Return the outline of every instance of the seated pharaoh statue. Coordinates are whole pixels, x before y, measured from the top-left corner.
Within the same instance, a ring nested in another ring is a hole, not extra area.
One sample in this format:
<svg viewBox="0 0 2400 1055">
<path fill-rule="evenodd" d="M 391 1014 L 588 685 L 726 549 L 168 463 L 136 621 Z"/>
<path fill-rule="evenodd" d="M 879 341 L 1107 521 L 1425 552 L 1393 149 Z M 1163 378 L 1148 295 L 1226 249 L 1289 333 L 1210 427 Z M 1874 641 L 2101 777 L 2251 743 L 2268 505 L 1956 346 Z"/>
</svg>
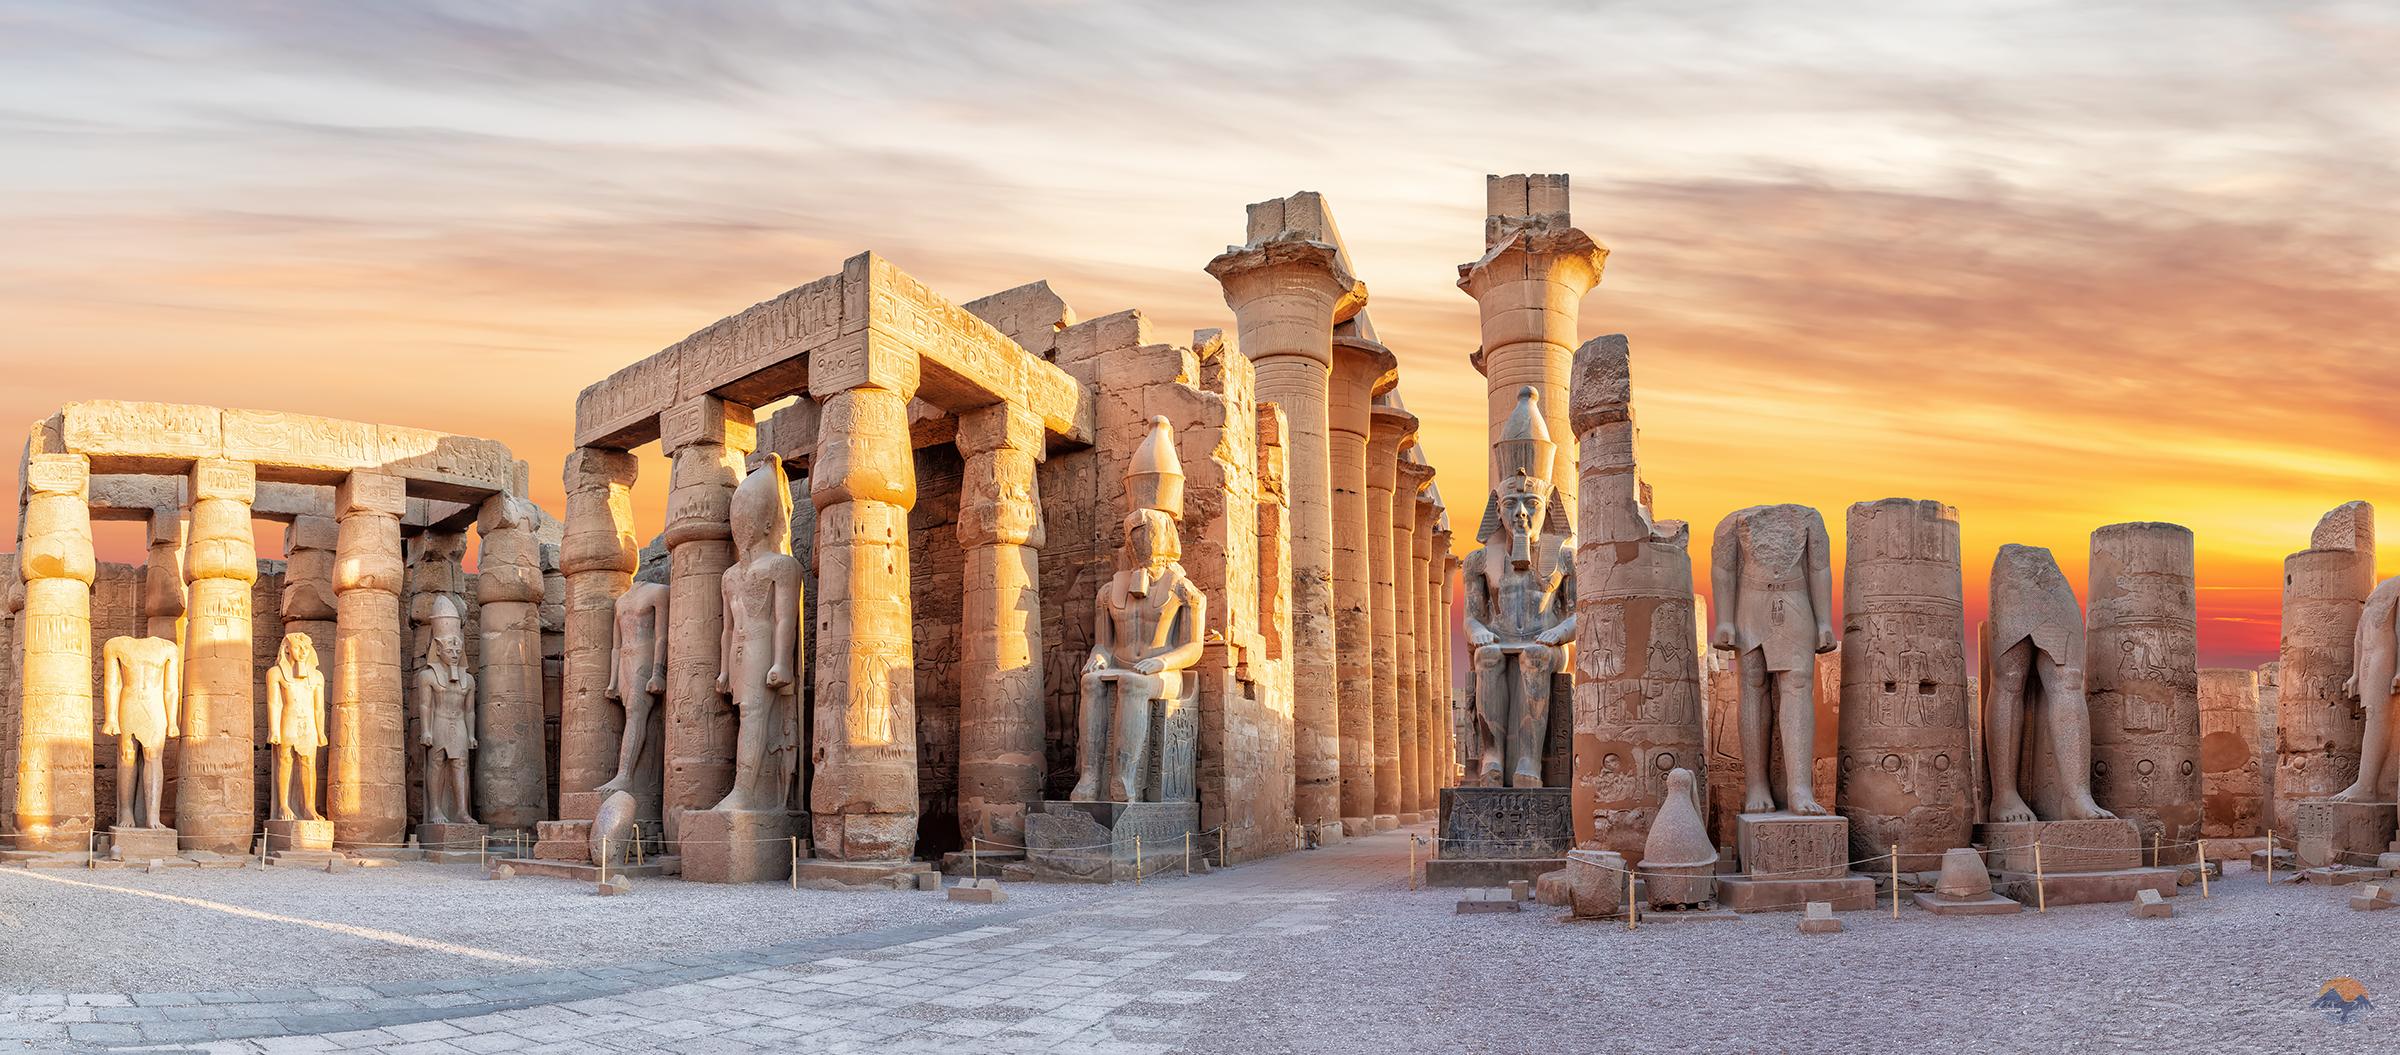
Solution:
<svg viewBox="0 0 2400 1055">
<path fill-rule="evenodd" d="M 1539 407 L 1536 389 L 1524 387 L 1492 453 L 1492 479 L 1498 481 L 1488 500 L 1477 538 L 1482 545 L 1464 559 L 1465 628 L 1472 651 L 1475 752 L 1469 776 L 1480 786 L 1539 787 L 1544 785 L 1544 759 L 1553 707 L 1554 673 L 1565 668 L 1566 649 L 1576 634 L 1573 537 L 1550 479 L 1556 451 Z"/>
<path fill-rule="evenodd" d="M 1153 701 L 1182 699 L 1190 688 L 1188 670 L 1201 656 L 1208 601 L 1179 564 L 1183 474 L 1168 419 L 1159 416 L 1131 459 L 1126 478 L 1129 506 L 1115 574 L 1102 590 L 1096 608 L 1093 649 L 1082 668 L 1078 753 L 1078 779 L 1069 798 L 1076 801 L 1101 800 L 1105 774 L 1107 800 L 1123 802 L 1144 801 L 1144 778 L 1153 742 Z M 1160 783 L 1184 788 L 1190 781 L 1165 774 Z"/>
</svg>

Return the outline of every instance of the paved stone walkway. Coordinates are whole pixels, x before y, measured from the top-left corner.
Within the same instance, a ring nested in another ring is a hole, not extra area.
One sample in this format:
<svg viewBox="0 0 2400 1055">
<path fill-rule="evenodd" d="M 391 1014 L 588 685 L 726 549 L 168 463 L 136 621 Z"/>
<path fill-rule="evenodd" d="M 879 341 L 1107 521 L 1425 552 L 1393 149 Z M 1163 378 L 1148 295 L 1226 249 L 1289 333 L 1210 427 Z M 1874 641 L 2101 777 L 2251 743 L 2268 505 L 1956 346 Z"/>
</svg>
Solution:
<svg viewBox="0 0 2400 1055">
<path fill-rule="evenodd" d="M 1030 909 L 982 915 L 971 925 L 953 922 L 879 929 L 777 945 L 569 970 L 279 990 L 181 993 L 40 993 L 0 998 L 0 1050 L 131 1050 L 254 1053 L 361 1051 L 404 1053 L 541 1052 L 949 1051 L 965 1043 L 992 1052 L 1137 1053 L 1173 1050 L 1211 997 L 1248 974 L 1208 951 L 1231 937 L 1249 942 L 1321 932 L 1343 889 L 1403 883 L 1405 840 L 1389 835 L 1199 877 L 1095 889 L 1072 910 Z M 661 884 L 639 896 L 673 897 L 673 886 Z"/>
</svg>

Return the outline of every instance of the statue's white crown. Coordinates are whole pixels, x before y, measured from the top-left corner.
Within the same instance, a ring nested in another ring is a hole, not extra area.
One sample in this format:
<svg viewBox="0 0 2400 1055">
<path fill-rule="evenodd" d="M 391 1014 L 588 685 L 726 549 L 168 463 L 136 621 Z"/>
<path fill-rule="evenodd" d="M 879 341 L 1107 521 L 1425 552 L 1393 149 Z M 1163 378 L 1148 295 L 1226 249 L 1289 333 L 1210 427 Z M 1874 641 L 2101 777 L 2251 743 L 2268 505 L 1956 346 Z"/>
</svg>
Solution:
<svg viewBox="0 0 2400 1055">
<path fill-rule="evenodd" d="M 1179 521 L 1183 512 L 1184 473 L 1175 446 L 1172 426 L 1165 416 L 1152 418 L 1149 432 L 1136 449 L 1128 465 L 1125 478 L 1129 509 L 1156 509 Z"/>
</svg>

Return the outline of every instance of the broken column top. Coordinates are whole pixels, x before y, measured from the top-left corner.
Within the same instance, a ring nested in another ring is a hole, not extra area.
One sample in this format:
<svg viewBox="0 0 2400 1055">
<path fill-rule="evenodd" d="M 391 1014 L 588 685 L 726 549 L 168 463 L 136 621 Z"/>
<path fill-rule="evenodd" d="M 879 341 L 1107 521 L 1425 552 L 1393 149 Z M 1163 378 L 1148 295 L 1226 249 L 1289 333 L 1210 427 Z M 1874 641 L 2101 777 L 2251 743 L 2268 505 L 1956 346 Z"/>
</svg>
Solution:
<svg viewBox="0 0 2400 1055">
<path fill-rule="evenodd" d="M 2374 545 L 2373 507 L 2365 501 L 2351 501 L 2326 513 L 2312 532 L 2310 548 L 2371 552 Z"/>
<path fill-rule="evenodd" d="M 1528 221 L 1536 221 L 1560 227 L 1571 226 L 1569 194 L 1569 175 L 1563 174 L 1544 174 L 1486 175 L 1487 210 L 1487 247 L 1497 241 L 1490 233 L 1497 225 L 1491 221 L 1521 224 Z"/>
</svg>

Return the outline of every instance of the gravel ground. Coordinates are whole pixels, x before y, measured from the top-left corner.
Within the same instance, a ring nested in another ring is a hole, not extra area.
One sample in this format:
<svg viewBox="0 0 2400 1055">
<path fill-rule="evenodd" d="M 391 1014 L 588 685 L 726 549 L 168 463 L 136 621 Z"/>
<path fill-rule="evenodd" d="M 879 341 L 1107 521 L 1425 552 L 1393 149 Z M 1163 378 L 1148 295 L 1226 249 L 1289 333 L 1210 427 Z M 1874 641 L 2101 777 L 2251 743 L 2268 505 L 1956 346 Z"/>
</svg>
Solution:
<svg viewBox="0 0 2400 1055">
<path fill-rule="evenodd" d="M 2307 1007 L 2326 980 L 2351 975 L 2373 995 L 2400 992 L 2400 912 L 2351 912 L 2346 889 L 2266 884 L 2237 865 L 2206 901 L 2187 887 L 2171 920 L 2131 920 L 2124 905 L 2076 906 L 1996 918 L 1848 912 L 1842 935 L 1800 936 L 1793 913 L 1718 922 L 1574 923 L 1539 905 L 1519 914 L 1455 916 L 1456 891 L 1406 890 L 1404 839 L 1381 836 L 1198 878 L 1113 888 L 1012 886 L 1007 934 L 980 944 L 1041 940 L 1069 959 L 1106 960 L 1131 933 L 1167 944 L 1173 955 L 1103 988 L 1132 1000 L 1190 999 L 1170 1020 L 1152 1004 L 1104 1011 L 1131 1048 L 1003 1035 L 978 1050 L 1255 1052 L 1912 1051 L 1931 1041 L 1970 1051 L 2268 1050 L 2390 1052 L 2400 999 L 2345 1026 Z M 411 865 L 342 875 L 301 872 L 64 875 L 116 889 L 70 887 L 0 871 L 0 981 L 16 989 L 149 991 L 503 974 L 540 969 L 125 894 L 132 888 L 391 932 L 565 966 L 727 950 L 886 926 L 939 923 L 964 931 L 997 914 L 923 893 L 795 893 L 775 885 L 733 889 L 655 880 L 625 898 L 596 898 L 579 885 L 532 878 L 485 883 L 466 867 Z M 728 1031 L 759 1019 L 708 986 L 686 986 L 556 1009 L 563 1016 L 645 1010 Z M 624 1050 L 684 1051 L 692 1041 L 624 1033 L 657 1042 Z M 807 1050 L 808 1046 L 734 1047 L 730 1031 L 716 1050 Z M 555 1050 L 595 1050 L 596 1035 Z"/>
<path fill-rule="evenodd" d="M 490 882 L 475 865 L 400 864 L 331 874 L 304 869 L 128 871 L 0 869 L 0 992 L 177 992 L 440 978 L 591 965 L 761 945 L 896 925 L 950 920 L 966 928 L 995 908 L 950 902 L 932 893 L 794 891 L 774 884 L 733 887 L 637 878 L 630 896 L 598 897 L 584 884 L 538 876 Z M 1071 903 L 1078 892 L 1070 888 L 1018 886 L 1003 910 Z M 370 928 L 457 950 L 306 926 L 300 919 L 342 927 Z M 144 892 L 194 899 L 206 905 L 144 897 Z M 227 909 L 285 917 L 259 920 Z"/>
</svg>

